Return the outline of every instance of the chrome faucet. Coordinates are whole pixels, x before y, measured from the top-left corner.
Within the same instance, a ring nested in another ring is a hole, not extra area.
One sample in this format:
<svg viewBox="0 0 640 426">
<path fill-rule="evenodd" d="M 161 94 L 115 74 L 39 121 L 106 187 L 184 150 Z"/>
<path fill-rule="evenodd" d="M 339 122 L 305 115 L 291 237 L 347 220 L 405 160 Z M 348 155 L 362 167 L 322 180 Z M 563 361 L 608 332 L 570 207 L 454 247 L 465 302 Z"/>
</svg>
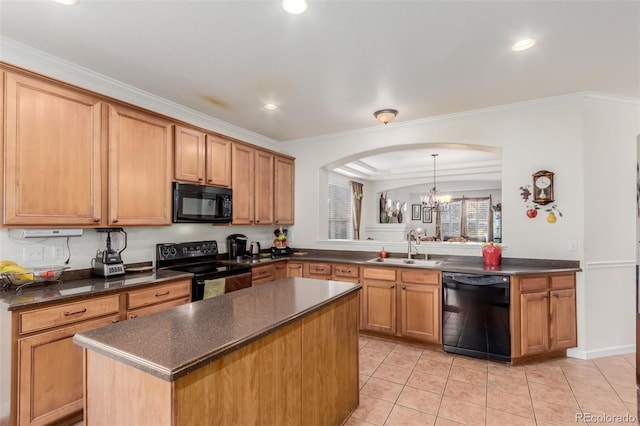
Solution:
<svg viewBox="0 0 640 426">
<path fill-rule="evenodd" d="M 417 245 L 421 244 L 420 243 L 419 239 L 417 237 L 417 232 L 415 229 L 411 229 L 408 234 L 407 236 L 408 242 L 408 259 L 411 259 L 411 245 L 412 235 Z"/>
</svg>

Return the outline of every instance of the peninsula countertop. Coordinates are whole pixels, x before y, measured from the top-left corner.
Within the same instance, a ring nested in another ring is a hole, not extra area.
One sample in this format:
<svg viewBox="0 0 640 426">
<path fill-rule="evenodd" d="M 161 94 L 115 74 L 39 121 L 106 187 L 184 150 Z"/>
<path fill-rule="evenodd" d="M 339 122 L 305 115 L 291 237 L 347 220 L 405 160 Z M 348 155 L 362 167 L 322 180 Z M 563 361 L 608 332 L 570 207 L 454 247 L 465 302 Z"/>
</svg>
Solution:
<svg viewBox="0 0 640 426">
<path fill-rule="evenodd" d="M 360 284 L 302 278 L 286 278 L 268 284 L 249 288 L 181 306 L 151 315 L 76 334 L 73 339 L 76 344 L 128 365 L 139 369 L 166 381 L 173 381 L 231 352 L 328 305 L 341 298 L 360 289 Z"/>
</svg>

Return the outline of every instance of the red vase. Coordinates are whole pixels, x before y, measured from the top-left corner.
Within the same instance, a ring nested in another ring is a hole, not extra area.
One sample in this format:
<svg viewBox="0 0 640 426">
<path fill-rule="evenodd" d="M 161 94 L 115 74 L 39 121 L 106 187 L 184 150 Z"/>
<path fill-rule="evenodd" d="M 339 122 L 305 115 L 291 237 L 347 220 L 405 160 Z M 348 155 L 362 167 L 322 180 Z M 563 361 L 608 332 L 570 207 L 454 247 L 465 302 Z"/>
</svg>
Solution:
<svg viewBox="0 0 640 426">
<path fill-rule="evenodd" d="M 501 261 L 501 247 L 491 242 L 483 246 L 482 251 L 485 266 L 496 266 L 500 265 Z"/>
</svg>

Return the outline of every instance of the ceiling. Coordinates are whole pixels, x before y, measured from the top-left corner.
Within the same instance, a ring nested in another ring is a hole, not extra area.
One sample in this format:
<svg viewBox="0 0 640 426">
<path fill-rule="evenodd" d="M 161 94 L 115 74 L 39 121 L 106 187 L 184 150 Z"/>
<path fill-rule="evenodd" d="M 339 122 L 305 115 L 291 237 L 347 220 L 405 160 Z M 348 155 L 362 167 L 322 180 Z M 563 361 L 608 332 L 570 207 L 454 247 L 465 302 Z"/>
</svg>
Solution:
<svg viewBox="0 0 640 426">
<path fill-rule="evenodd" d="M 77 6 L 64 6 L 49 0 L 0 0 L 0 35 L 208 115 L 280 142 L 377 126 L 373 112 L 387 107 L 400 110 L 395 123 L 481 108 L 589 90 L 617 96 L 640 98 L 640 1 L 525 1 L 521 0 L 459 1 L 352 1 L 310 0 L 306 13 L 293 16 L 283 11 L 278 0 L 247 1 L 233 0 L 192 1 L 112 1 L 80 0 Z M 509 46 L 523 36 L 535 37 L 538 43 L 528 51 L 512 52 Z M 377 169 L 401 167 L 399 158 L 392 163 L 373 165 Z M 280 109 L 270 112 L 261 107 L 266 101 L 278 104 Z M 416 156 L 405 152 L 406 160 Z"/>
</svg>

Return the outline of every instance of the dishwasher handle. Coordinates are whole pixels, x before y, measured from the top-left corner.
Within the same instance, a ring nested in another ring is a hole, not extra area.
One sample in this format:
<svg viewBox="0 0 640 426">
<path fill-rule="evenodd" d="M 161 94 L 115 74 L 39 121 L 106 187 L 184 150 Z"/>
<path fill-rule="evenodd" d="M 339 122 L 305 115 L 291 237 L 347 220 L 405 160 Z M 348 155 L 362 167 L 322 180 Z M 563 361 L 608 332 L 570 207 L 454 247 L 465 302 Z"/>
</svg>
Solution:
<svg viewBox="0 0 640 426">
<path fill-rule="evenodd" d="M 457 283 L 478 286 L 485 286 L 501 284 L 510 285 L 510 276 L 495 275 L 473 274 L 447 272 L 443 272 L 442 278 L 443 284 L 451 283 L 455 284 Z"/>
</svg>

